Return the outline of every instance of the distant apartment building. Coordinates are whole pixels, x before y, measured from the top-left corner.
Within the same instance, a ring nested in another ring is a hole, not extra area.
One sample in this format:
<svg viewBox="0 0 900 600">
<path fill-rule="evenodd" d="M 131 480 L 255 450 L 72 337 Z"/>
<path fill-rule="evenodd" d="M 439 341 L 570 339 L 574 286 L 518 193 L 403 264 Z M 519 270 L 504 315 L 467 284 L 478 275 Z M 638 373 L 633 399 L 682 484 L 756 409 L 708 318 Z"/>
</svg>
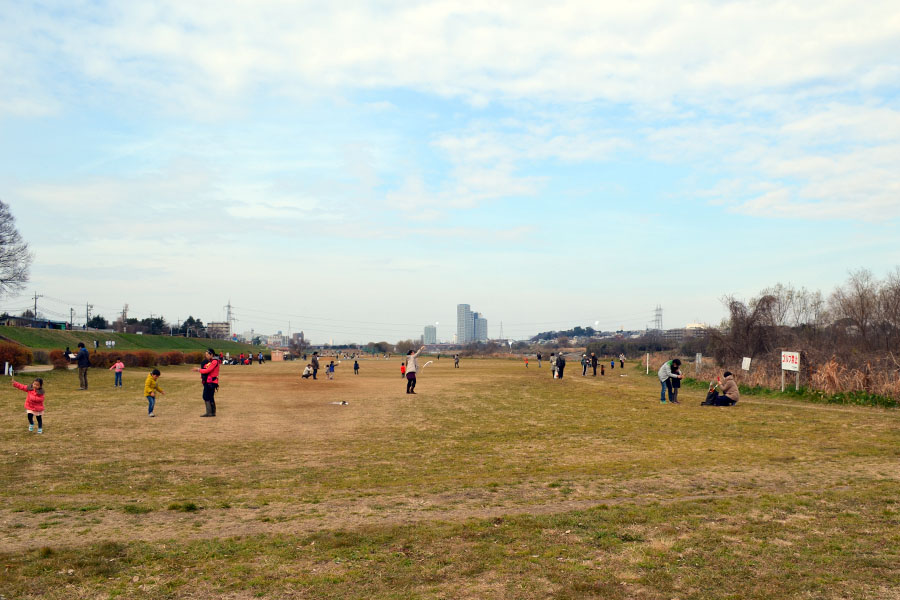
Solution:
<svg viewBox="0 0 900 600">
<path fill-rule="evenodd" d="M 474 321 L 474 336 L 475 341 L 487 341 L 488 337 L 487 326 L 487 319 L 483 317 L 480 313 L 473 313 Z"/>
<path fill-rule="evenodd" d="M 466 304 L 458 304 L 457 309 L 457 343 L 464 344 L 470 343 L 476 341 L 485 341 L 488 339 L 487 330 L 487 320 L 481 314 L 471 311 L 470 305 Z"/>
<path fill-rule="evenodd" d="M 432 325 L 428 325 L 424 327 L 423 343 L 427 345 L 432 344 L 436 344 L 437 342 L 436 327 Z"/>
<path fill-rule="evenodd" d="M 206 327 L 207 332 L 212 339 L 225 339 L 230 337 L 230 324 L 227 322 L 209 322 Z"/>
</svg>

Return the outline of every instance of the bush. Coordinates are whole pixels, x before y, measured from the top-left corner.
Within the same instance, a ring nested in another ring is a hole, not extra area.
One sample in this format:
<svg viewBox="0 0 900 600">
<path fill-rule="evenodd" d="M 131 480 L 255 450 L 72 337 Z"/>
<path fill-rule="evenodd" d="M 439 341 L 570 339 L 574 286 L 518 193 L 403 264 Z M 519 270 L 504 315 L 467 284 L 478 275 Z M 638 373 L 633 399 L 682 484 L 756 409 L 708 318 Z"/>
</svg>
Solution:
<svg viewBox="0 0 900 600">
<path fill-rule="evenodd" d="M 171 351 L 159 355 L 158 360 L 158 365 L 180 365 L 185 362 L 185 358 L 184 354 L 178 351 Z"/>
<path fill-rule="evenodd" d="M 32 353 L 28 348 L 14 343 L 4 342 L 0 342 L 0 365 L 7 362 L 11 364 L 16 371 L 27 365 L 32 363 L 33 357 Z"/>
<path fill-rule="evenodd" d="M 51 364 L 57 359 L 61 359 L 65 360 L 67 358 L 62 350 L 55 349 L 50 351 L 49 356 Z"/>
<path fill-rule="evenodd" d="M 205 358 L 205 352 L 193 351 L 195 352 L 187 352 L 183 354 L 183 362 L 186 364 L 200 364 Z"/>
<path fill-rule="evenodd" d="M 144 350 L 139 350 L 135 354 L 139 362 L 138 366 L 145 367 L 149 367 L 157 365 L 157 356 L 155 352 Z"/>
<path fill-rule="evenodd" d="M 45 365 L 49 364 L 49 353 L 45 350 L 33 350 L 33 364 Z"/>
<path fill-rule="evenodd" d="M 139 357 L 134 353 L 130 352 L 126 352 L 121 355 L 122 360 L 126 367 L 136 367 L 141 366 Z"/>
<path fill-rule="evenodd" d="M 95 352 L 90 354 L 90 359 L 91 367 L 96 368 L 107 368 L 113 364 L 114 359 L 115 358 L 108 353 Z"/>
<path fill-rule="evenodd" d="M 69 364 L 67 360 L 63 358 L 54 358 L 50 360 L 55 370 L 66 370 Z"/>
</svg>

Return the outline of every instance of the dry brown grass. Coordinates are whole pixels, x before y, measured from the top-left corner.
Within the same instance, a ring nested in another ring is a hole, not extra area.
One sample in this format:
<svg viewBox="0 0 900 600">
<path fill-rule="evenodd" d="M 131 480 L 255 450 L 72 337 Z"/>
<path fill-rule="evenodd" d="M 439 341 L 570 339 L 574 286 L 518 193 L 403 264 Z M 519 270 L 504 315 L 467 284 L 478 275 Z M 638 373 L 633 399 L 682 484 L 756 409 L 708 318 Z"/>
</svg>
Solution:
<svg viewBox="0 0 900 600">
<path fill-rule="evenodd" d="M 76 373 L 49 373 L 45 435 L 27 434 L 20 393 L 0 389 L 0 442 L 3 446 L 0 521 L 0 563 L 7 565 L 0 593 L 23 598 L 167 597 L 374 598 L 470 597 L 497 598 L 686 597 L 770 597 L 780 589 L 776 570 L 803 565 L 789 588 L 812 597 L 840 597 L 816 593 L 833 564 L 867 556 L 877 535 L 889 539 L 897 518 L 890 501 L 900 489 L 898 413 L 879 409 L 827 406 L 753 397 L 730 411 L 700 408 L 702 392 L 685 388 L 682 406 L 659 406 L 657 382 L 631 367 L 592 379 L 572 368 L 564 381 L 552 381 L 548 370 L 504 360 L 465 360 L 458 371 L 444 358 L 423 372 L 416 396 L 406 396 L 397 361 L 363 361 L 359 377 L 345 360 L 333 381 L 300 381 L 297 363 L 224 368 L 217 419 L 202 419 L 198 377 L 183 367 L 164 368 L 156 419 L 148 419 L 140 390 L 145 372 L 129 370 L 122 393 L 112 389 L 112 375 L 92 372 L 91 392 L 75 392 Z M 860 564 L 840 589 L 850 598 L 887 580 L 881 565 Z M 720 548 L 733 580 L 721 582 L 722 563 L 708 558 Z M 75 564 L 66 589 L 48 583 Z M 196 512 L 169 509 L 194 504 Z"/>
</svg>

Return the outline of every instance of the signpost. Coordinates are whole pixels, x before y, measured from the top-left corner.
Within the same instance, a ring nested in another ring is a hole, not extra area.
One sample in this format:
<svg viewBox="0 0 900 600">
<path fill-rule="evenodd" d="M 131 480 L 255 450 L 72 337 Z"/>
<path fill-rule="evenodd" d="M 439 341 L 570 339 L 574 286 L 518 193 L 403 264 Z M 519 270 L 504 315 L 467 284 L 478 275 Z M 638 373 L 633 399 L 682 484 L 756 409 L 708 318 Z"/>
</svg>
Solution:
<svg viewBox="0 0 900 600">
<path fill-rule="evenodd" d="M 695 375 L 699 375 L 702 363 L 702 353 L 696 353 L 695 358 Z"/>
<path fill-rule="evenodd" d="M 750 357 L 743 357 L 742 364 L 742 370 L 746 371 L 750 371 L 751 359 Z"/>
<path fill-rule="evenodd" d="M 785 371 L 793 371 L 796 373 L 795 384 L 795 390 L 799 390 L 800 353 L 783 351 L 782 354 L 782 380 L 781 391 L 785 391 Z"/>
</svg>

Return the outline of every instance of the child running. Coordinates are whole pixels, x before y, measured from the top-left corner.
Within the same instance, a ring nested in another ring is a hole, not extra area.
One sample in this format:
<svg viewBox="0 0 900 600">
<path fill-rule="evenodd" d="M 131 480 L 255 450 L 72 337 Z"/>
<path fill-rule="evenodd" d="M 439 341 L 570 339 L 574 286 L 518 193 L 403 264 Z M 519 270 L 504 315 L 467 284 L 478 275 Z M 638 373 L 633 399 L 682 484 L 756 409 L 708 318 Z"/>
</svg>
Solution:
<svg viewBox="0 0 900 600">
<path fill-rule="evenodd" d="M 122 371 L 124 370 L 125 366 L 121 359 L 122 358 L 117 358 L 115 364 L 110 367 L 110 370 L 114 370 L 115 372 L 114 387 L 118 388 L 122 387 Z"/>
<path fill-rule="evenodd" d="M 32 384 L 26 386 L 13 380 L 12 385 L 19 390 L 27 392 L 25 406 L 27 417 L 29 424 L 29 432 L 34 432 L 34 417 L 36 417 L 38 426 L 37 433 L 42 435 L 42 418 L 44 411 L 44 399 L 43 380 L 37 377 Z"/>
<path fill-rule="evenodd" d="M 145 381 L 144 393 L 148 402 L 148 417 L 155 417 L 154 411 L 156 399 L 156 393 L 158 392 L 165 396 L 165 392 L 158 386 L 158 379 L 161 374 L 158 369 L 153 369 L 147 377 Z"/>
</svg>

